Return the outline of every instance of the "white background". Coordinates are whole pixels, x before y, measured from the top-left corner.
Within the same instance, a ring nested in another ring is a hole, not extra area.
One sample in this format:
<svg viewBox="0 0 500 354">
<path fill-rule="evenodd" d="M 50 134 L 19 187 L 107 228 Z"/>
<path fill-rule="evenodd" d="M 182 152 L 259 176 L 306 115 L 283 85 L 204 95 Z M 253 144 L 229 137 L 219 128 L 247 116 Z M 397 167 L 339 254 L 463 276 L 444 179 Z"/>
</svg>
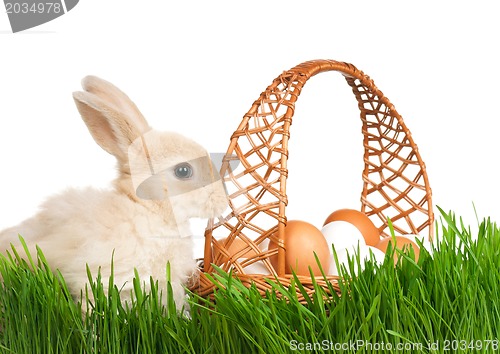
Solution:
<svg viewBox="0 0 500 354">
<path fill-rule="evenodd" d="M 500 221 L 498 173 L 499 139 L 500 55 L 498 50 L 500 23 L 494 1 L 420 1 L 413 4 L 400 1 L 295 1 L 166 1 L 82 0 L 72 11 L 58 19 L 22 33 L 11 34 L 6 13 L 0 12 L 0 229 L 17 223 L 33 214 L 44 198 L 69 186 L 107 186 L 115 175 L 113 158 L 100 149 L 90 137 L 73 104 L 71 92 L 80 89 L 80 79 L 88 74 L 98 75 L 116 84 L 134 100 L 154 127 L 164 130 L 174 130 L 194 138 L 213 152 L 225 152 L 231 135 L 253 102 L 271 81 L 283 71 L 303 61 L 322 58 L 351 62 L 370 76 L 403 116 L 426 163 L 435 204 L 463 216 L 465 223 L 477 227 L 473 203 L 480 219 L 487 216 Z M 327 74 L 310 79 L 299 99 L 292 126 L 288 216 L 320 224 L 331 211 L 345 207 L 359 208 L 362 162 L 361 125 L 354 97 L 340 75 Z"/>
</svg>

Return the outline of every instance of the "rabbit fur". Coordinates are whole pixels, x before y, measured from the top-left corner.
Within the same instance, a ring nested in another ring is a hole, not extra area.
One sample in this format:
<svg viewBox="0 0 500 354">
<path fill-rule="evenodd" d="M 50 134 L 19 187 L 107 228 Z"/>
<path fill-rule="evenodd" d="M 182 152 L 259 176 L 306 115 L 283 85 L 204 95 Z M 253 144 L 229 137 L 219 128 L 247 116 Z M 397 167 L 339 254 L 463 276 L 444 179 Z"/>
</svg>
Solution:
<svg viewBox="0 0 500 354">
<path fill-rule="evenodd" d="M 149 284 L 149 276 L 157 280 L 165 303 L 166 285 L 166 263 L 170 263 L 170 276 L 174 299 L 179 310 L 185 305 L 184 285 L 196 274 L 196 264 L 193 258 L 193 243 L 189 226 L 189 217 L 210 218 L 221 214 L 227 206 L 228 201 L 224 186 L 208 157 L 206 150 L 195 142 L 177 133 L 156 131 L 151 128 L 133 102 L 120 90 L 109 82 L 93 76 L 88 76 L 82 80 L 83 91 L 72 93 L 79 112 L 95 141 L 106 151 L 117 158 L 118 176 L 110 190 L 87 189 L 69 189 L 49 199 L 42 205 L 38 214 L 16 226 L 0 232 L 0 251 L 8 250 L 13 244 L 20 252 L 19 234 L 24 238 L 32 254 L 36 254 L 36 244 L 41 248 L 50 266 L 61 271 L 74 298 L 79 298 L 87 282 L 86 264 L 94 276 L 100 270 L 105 288 L 111 272 L 111 261 L 113 256 L 114 276 L 115 283 L 121 290 L 122 301 L 130 300 L 134 267 L 145 284 Z M 145 181 L 139 197 L 137 191 L 141 181 Z M 178 165 L 180 174 L 176 176 Z"/>
</svg>

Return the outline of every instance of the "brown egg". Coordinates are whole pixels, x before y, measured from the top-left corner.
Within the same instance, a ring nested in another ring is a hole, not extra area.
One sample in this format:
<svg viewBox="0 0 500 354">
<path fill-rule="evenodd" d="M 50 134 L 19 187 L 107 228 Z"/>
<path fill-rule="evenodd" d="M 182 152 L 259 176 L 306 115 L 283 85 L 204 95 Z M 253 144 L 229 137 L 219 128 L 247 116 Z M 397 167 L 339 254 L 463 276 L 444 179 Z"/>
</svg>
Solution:
<svg viewBox="0 0 500 354">
<path fill-rule="evenodd" d="M 300 220 L 289 220 L 285 228 L 284 243 L 286 252 L 285 255 L 285 272 L 290 275 L 293 270 L 297 275 L 310 276 L 309 268 L 310 266 L 314 275 L 321 275 L 321 272 L 314 255 L 315 252 L 325 273 L 329 270 L 330 251 L 326 240 L 321 231 L 311 224 Z M 278 269 L 278 256 L 275 255 L 270 258 L 271 263 L 276 270 Z M 277 248 L 277 244 L 271 239 L 268 248 L 269 250 Z"/>
<path fill-rule="evenodd" d="M 324 223 L 324 225 L 334 221 L 345 221 L 350 223 L 356 227 L 360 231 L 364 238 L 367 245 L 370 246 L 374 246 L 379 243 L 380 239 L 380 235 L 379 231 L 370 219 L 363 213 L 359 211 L 352 209 L 340 209 L 335 211 L 328 216 Z"/>
<path fill-rule="evenodd" d="M 234 255 L 248 247 L 248 244 L 240 238 L 236 237 L 228 248 L 226 247 L 227 252 L 231 255 Z M 240 255 L 238 254 L 239 258 L 248 258 L 256 256 L 256 252 L 252 249 L 249 248 L 248 251 L 247 251 Z M 214 258 L 216 258 L 220 252 L 216 249 L 214 249 Z M 226 241 L 226 238 L 220 240 L 219 241 L 223 246 Z"/>
<path fill-rule="evenodd" d="M 419 248 L 417 244 L 408 238 L 401 236 L 395 236 L 396 244 L 396 248 L 401 250 L 405 250 L 411 245 L 413 248 L 415 256 L 415 261 L 418 261 L 419 255 Z M 387 249 L 390 241 L 392 244 L 392 236 L 388 237 L 384 237 L 375 247 L 379 249 L 385 253 Z M 399 255 L 396 251 L 394 254 L 394 263 L 397 264 Z M 393 247 L 394 249 L 394 244 Z"/>
<path fill-rule="evenodd" d="M 240 238 L 236 237 L 231 243 L 230 247 L 226 247 L 227 253 L 232 256 L 232 261 L 238 262 L 243 269 L 245 274 L 261 274 L 266 275 L 270 274 L 270 271 L 265 264 L 261 261 L 254 261 L 256 256 L 258 256 L 256 251 L 248 247 L 248 245 L 245 241 Z M 214 261 L 221 252 L 214 248 L 214 253 L 213 255 Z M 228 258 L 223 256 L 219 261 L 219 265 L 227 262 Z M 226 242 L 226 238 L 219 240 L 219 243 L 223 244 Z M 247 262 L 249 258 L 252 258 L 252 261 L 249 265 Z M 242 252 L 242 254 L 238 254 Z M 238 257 L 236 260 L 236 256 Z"/>
<path fill-rule="evenodd" d="M 240 238 L 234 238 L 229 247 L 226 246 L 227 253 L 231 256 L 232 262 L 238 262 L 241 267 L 242 267 L 244 274 L 259 274 L 266 275 L 270 274 L 270 271 L 264 263 L 256 258 L 258 256 L 256 251 L 248 247 L 248 245 L 245 241 Z M 218 260 L 218 265 L 228 262 L 229 258 L 222 256 L 222 258 Z M 213 256 L 214 261 L 221 253 L 218 249 L 214 249 Z M 224 244 L 228 238 L 225 238 L 217 241 L 221 244 Z M 251 263 L 247 263 L 249 258 L 251 259 Z"/>
</svg>

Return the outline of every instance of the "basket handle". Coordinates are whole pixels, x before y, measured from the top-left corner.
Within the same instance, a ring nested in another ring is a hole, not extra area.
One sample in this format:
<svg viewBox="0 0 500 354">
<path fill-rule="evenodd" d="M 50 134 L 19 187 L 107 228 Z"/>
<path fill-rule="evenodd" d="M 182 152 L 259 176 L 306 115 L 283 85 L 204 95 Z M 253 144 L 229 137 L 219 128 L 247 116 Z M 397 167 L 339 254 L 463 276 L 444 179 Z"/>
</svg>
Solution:
<svg viewBox="0 0 500 354">
<path fill-rule="evenodd" d="M 233 235 L 242 232 L 257 232 L 266 237 L 277 234 L 278 254 L 278 276 L 285 274 L 284 230 L 286 223 L 285 209 L 287 204 L 286 186 L 289 132 L 296 102 L 305 83 L 313 76 L 323 72 L 336 71 L 342 74 L 352 89 L 357 100 L 362 122 L 364 153 L 363 188 L 361 196 L 361 211 L 367 214 L 378 227 L 382 235 L 387 235 L 389 216 L 397 234 L 417 234 L 428 228 L 430 239 L 433 234 L 433 223 L 432 198 L 425 166 L 410 132 L 398 112 L 368 76 L 351 64 L 332 60 L 315 60 L 302 63 L 278 76 L 253 104 L 233 135 L 221 169 L 222 177 L 230 170 L 230 156 L 237 155 L 246 170 L 239 176 L 230 176 L 239 190 L 231 196 L 229 200 L 247 194 L 249 204 L 238 207 L 232 204 L 232 214 L 222 222 L 213 225 L 214 230 L 222 225 Z M 267 213 L 278 223 L 273 228 L 262 230 L 251 223 L 258 211 Z M 205 271 L 209 272 L 211 261 L 212 227 L 205 234 Z M 236 179 L 244 175 L 252 175 L 257 182 L 244 187 Z M 262 195 L 268 192 L 277 200 L 261 205 Z M 256 168 L 249 159 L 254 153 L 263 161 Z M 257 198 L 249 193 L 258 183 L 262 189 Z M 264 161 L 267 153 L 268 158 L 276 153 L 280 156 L 276 161 Z M 258 167 L 268 168 L 262 176 L 257 173 Z M 250 145 L 250 149 L 246 151 L 240 139 Z M 279 172 L 279 178 L 274 181 L 272 175 Z M 272 134 L 264 134 L 267 130 L 272 130 Z M 274 139 L 278 136 L 279 143 L 275 144 Z M 236 219 L 232 225 L 228 219 Z M 275 207 L 278 212 L 269 212 Z"/>
</svg>

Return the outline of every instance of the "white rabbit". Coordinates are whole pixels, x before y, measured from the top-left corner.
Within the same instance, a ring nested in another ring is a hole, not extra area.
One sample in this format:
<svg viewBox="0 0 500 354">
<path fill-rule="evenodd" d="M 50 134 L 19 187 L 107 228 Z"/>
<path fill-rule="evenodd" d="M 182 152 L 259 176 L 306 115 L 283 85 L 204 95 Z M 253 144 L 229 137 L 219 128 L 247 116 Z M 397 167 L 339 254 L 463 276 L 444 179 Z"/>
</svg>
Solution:
<svg viewBox="0 0 500 354">
<path fill-rule="evenodd" d="M 78 299 L 87 282 L 86 263 L 95 277 L 100 268 L 105 288 L 111 269 L 111 260 L 113 255 L 115 285 L 122 288 L 121 296 L 123 300 L 129 299 L 135 267 L 144 283 L 148 284 L 150 275 L 159 282 L 159 288 L 166 296 L 166 263 L 170 262 L 172 287 L 176 304 L 179 309 L 185 304 L 184 286 L 195 273 L 196 265 L 193 256 L 193 242 L 190 236 L 189 217 L 207 218 L 220 215 L 228 205 L 227 196 L 222 182 L 214 168 L 205 149 L 195 142 L 176 133 L 153 131 L 133 102 L 123 92 L 108 82 L 92 76 L 82 79 L 83 92 L 72 93 L 77 107 L 94 140 L 106 151 L 117 158 L 119 175 L 111 190 L 83 189 L 70 189 L 47 200 L 37 215 L 0 233 L 0 251 L 9 250 L 11 242 L 21 252 L 18 234 L 26 240 L 32 254 L 36 254 L 35 244 L 41 248 L 51 267 L 61 271 L 73 296 Z"/>
</svg>

